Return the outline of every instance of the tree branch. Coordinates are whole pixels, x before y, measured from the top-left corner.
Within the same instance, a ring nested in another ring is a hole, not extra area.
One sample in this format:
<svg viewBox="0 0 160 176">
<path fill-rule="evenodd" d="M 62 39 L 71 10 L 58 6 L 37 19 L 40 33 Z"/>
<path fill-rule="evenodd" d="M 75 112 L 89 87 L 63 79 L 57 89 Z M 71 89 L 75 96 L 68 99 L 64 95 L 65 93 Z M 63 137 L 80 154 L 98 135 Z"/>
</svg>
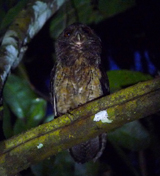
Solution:
<svg viewBox="0 0 160 176">
<path fill-rule="evenodd" d="M 108 132 L 128 122 L 148 116 L 157 112 L 160 110 L 160 78 L 144 82 L 143 82 L 117 92 L 108 96 L 98 99 L 76 109 L 52 121 L 45 124 L 39 126 L 24 133 L 4 141 L 0 143 L 0 175 L 12 175 L 17 173 L 22 170 L 27 168 L 32 164 L 40 161 L 63 150 L 71 147 L 77 144 L 85 141 L 89 139 L 98 135 L 103 132 Z M 99 122 L 94 121 L 95 114 L 102 110 L 106 110 L 108 114 L 108 121 L 104 122 L 99 121 Z"/>
<path fill-rule="evenodd" d="M 19 63 L 23 57 L 27 49 L 27 45 L 29 42 L 37 33 L 43 26 L 48 19 L 55 13 L 66 0 L 60 0 L 62 1 L 56 0 L 57 1 L 49 0 L 42 0 L 40 1 L 34 0 L 28 2 L 27 6 L 19 13 L 6 32 L 3 38 L 0 50 L 0 96 L 2 96 L 2 92 L 4 84 L 5 81 L 7 76 L 11 69 L 11 68 L 15 68 Z M 0 98 L 0 104 L 2 104 L 2 98 Z"/>
</svg>

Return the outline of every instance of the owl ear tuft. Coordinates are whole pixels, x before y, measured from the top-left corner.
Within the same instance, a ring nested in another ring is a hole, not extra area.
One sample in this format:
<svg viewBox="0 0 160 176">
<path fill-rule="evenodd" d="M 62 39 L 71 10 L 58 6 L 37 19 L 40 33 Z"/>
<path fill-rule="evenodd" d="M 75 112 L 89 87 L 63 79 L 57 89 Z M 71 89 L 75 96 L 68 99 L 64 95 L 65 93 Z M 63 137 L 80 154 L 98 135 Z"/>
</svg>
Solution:
<svg viewBox="0 0 160 176">
<path fill-rule="evenodd" d="M 91 28 L 87 27 L 83 27 L 83 31 L 87 34 L 91 34 L 92 32 Z"/>
</svg>

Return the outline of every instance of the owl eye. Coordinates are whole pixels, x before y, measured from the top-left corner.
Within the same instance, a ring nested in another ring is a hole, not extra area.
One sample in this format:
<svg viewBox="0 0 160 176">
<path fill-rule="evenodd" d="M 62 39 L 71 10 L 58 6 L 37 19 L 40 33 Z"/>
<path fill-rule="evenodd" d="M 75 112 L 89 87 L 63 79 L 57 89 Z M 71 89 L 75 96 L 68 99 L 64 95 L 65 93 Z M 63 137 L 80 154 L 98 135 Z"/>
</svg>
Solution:
<svg viewBox="0 0 160 176">
<path fill-rule="evenodd" d="M 72 34 L 72 30 L 68 30 L 64 32 L 64 37 L 68 37 Z"/>
<path fill-rule="evenodd" d="M 91 29 L 87 27 L 84 27 L 83 30 L 85 33 L 90 34 L 91 34 Z"/>
</svg>

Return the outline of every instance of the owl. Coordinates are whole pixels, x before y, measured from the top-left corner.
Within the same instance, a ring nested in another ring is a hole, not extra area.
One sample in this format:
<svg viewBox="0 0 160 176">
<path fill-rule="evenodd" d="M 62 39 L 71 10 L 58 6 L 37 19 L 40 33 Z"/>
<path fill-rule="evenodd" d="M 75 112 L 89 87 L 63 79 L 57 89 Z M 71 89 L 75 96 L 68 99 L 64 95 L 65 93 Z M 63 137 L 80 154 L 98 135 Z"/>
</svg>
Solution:
<svg viewBox="0 0 160 176">
<path fill-rule="evenodd" d="M 55 116 L 59 116 L 68 112 L 81 105 L 105 95 L 109 94 L 109 85 L 107 76 L 103 69 L 101 62 L 101 40 L 90 27 L 84 24 L 78 23 L 74 23 L 66 28 L 59 36 L 55 44 L 56 58 L 56 63 L 51 73 L 51 103 L 53 106 Z M 106 141 L 106 134 L 104 133 L 90 140 L 77 145 L 69 149 L 71 155 L 77 163 L 83 163 L 87 162 L 91 160 L 96 161 L 101 155 L 105 147 Z"/>
</svg>

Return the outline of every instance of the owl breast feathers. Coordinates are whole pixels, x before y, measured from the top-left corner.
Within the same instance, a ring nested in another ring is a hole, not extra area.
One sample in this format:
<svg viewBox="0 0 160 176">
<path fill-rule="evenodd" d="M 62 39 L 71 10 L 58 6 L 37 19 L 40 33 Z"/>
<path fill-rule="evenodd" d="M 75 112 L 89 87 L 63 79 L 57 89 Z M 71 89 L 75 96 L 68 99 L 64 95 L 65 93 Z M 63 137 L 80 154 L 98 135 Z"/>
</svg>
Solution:
<svg viewBox="0 0 160 176">
<path fill-rule="evenodd" d="M 56 63 L 51 73 L 51 102 L 53 106 L 55 116 L 58 116 L 67 112 L 79 106 L 97 98 L 105 95 L 109 93 L 109 86 L 107 76 L 102 69 L 101 64 L 101 41 L 91 28 L 83 24 L 78 23 L 74 23 L 66 28 L 60 35 L 57 40 L 55 47 L 56 51 Z M 106 137 L 105 132 L 95 138 L 88 141 L 75 146 L 70 149 L 71 156 L 75 159 L 75 161 L 80 163 L 84 163 L 92 159 L 95 160 L 100 156 L 105 147 Z"/>
</svg>

